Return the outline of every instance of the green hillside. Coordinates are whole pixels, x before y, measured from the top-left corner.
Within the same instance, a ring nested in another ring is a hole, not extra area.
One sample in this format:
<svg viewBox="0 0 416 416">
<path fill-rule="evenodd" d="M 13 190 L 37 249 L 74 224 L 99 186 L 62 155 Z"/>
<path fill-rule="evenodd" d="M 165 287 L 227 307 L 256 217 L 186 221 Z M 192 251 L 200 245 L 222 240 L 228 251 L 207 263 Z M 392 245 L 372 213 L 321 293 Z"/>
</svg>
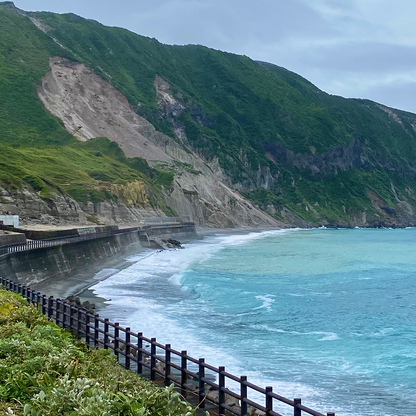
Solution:
<svg viewBox="0 0 416 416">
<path fill-rule="evenodd" d="M 65 146 L 65 151 L 60 153 L 60 164 L 72 170 L 74 153 L 83 155 L 77 169 L 88 171 L 95 164 L 94 153 L 74 140 L 65 130 L 62 123 L 45 110 L 36 95 L 36 85 L 47 71 L 49 56 L 61 56 L 84 63 L 124 93 L 135 110 L 152 122 L 158 130 L 175 138 L 173 127 L 183 126 L 192 147 L 207 160 L 218 157 L 220 165 L 243 194 L 280 219 L 284 218 L 283 210 L 290 210 L 298 220 L 316 224 L 324 221 L 348 223 L 349 219 L 365 211 L 371 216 L 377 212 L 368 194 L 375 194 L 385 212 L 393 213 L 400 200 L 415 203 L 416 115 L 387 109 L 367 100 L 346 99 L 325 93 L 303 78 L 278 66 L 253 61 L 247 57 L 218 51 L 201 46 L 169 46 L 120 28 L 111 28 L 72 14 L 34 13 L 27 14 L 40 20 L 47 30 L 46 34 L 34 26 L 27 16 L 18 14 L 11 6 L 0 7 L 0 143 L 23 148 L 15 157 L 22 158 L 21 170 L 10 173 L 5 162 L 5 152 L 0 152 L 0 165 L 7 170 L 0 177 L 15 184 L 28 174 L 23 156 L 28 153 L 37 154 L 37 149 L 48 147 L 44 154 L 52 154 L 57 146 Z M 154 81 L 157 74 L 168 81 L 174 94 L 187 109 L 176 116 L 167 117 L 157 106 Z M 112 154 L 102 159 L 99 168 L 113 182 L 137 175 L 150 184 L 154 175 L 145 164 L 132 165 L 126 160 L 116 160 L 126 166 L 116 174 L 111 172 Z M 274 180 L 265 187 L 258 181 L 259 171 L 269 170 Z M 54 186 L 60 186 L 63 192 L 68 192 L 57 177 L 46 178 L 44 173 L 38 173 Z M 83 181 L 73 177 L 75 186 L 83 186 Z"/>
<path fill-rule="evenodd" d="M 23 183 L 30 186 L 44 199 L 53 198 L 55 194 L 69 195 L 81 203 L 89 200 L 96 202 L 106 199 L 115 199 L 119 197 L 109 190 L 109 183 L 118 185 L 133 181 L 142 181 L 150 187 L 150 195 L 155 206 L 161 206 L 168 214 L 172 214 L 157 197 L 157 190 L 163 173 L 149 167 L 146 161 L 136 158 L 128 160 L 117 145 L 105 139 L 94 139 L 87 143 L 81 143 L 74 139 L 65 129 L 61 121 L 49 113 L 37 97 L 36 86 L 49 69 L 49 56 L 61 55 L 73 59 L 73 55 L 60 47 L 48 36 L 34 26 L 26 16 L 19 15 L 7 6 L 0 9 L 0 182 L 8 188 L 19 189 Z"/>
</svg>

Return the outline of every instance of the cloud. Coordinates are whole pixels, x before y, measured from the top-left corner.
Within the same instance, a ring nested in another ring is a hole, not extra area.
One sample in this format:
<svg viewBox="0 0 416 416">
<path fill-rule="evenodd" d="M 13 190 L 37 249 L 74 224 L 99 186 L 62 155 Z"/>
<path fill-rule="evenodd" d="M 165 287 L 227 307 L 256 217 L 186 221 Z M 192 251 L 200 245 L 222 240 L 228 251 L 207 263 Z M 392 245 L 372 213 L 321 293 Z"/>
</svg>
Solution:
<svg viewBox="0 0 416 416">
<path fill-rule="evenodd" d="M 386 97 L 388 97 L 388 106 L 399 109 L 408 109 L 415 108 L 416 84 L 416 75 L 414 80 L 410 82 L 396 82 L 393 84 L 389 84 L 385 85 L 381 84 L 371 87 L 367 90 L 367 94 L 373 98 L 373 100 L 385 104 Z"/>
<path fill-rule="evenodd" d="M 212 47 L 241 53 L 252 45 L 261 45 L 284 41 L 289 38 L 298 37 L 315 37 L 332 36 L 336 33 L 317 12 L 308 6 L 297 0 L 261 0 L 256 2 L 236 0 L 213 0 L 209 1 L 187 0 L 166 1 L 158 0 L 155 5 L 141 10 L 129 19 L 129 27 L 134 27 L 135 32 L 151 34 L 166 43 L 186 44 L 191 43 L 203 44 Z M 156 28 L 154 22 L 157 22 Z"/>
<path fill-rule="evenodd" d="M 319 49 L 305 55 L 303 60 L 309 66 L 324 68 L 329 70 L 346 71 L 353 71 L 361 73 L 368 73 L 370 72 L 375 74 L 408 71 L 416 70 L 416 47 L 399 45 L 395 45 L 371 42 L 350 42 L 345 44 L 319 48 Z"/>
</svg>

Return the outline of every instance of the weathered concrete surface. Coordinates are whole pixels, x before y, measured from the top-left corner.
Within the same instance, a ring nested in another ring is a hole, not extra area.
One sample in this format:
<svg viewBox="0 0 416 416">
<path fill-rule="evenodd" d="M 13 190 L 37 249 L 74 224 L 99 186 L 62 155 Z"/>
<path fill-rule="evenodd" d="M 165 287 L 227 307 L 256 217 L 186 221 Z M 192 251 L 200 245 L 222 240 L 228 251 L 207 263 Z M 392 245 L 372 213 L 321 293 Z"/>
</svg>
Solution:
<svg viewBox="0 0 416 416">
<path fill-rule="evenodd" d="M 94 263 L 104 259 L 108 259 L 120 255 L 130 248 L 134 248 L 136 252 L 142 249 L 137 232 L 132 232 L 94 240 L 85 241 L 53 247 L 33 250 L 25 252 L 15 253 L 0 257 L 0 275 L 23 285 L 38 289 L 41 282 L 43 287 L 47 286 L 47 281 L 53 281 L 57 279 L 63 279 L 83 269 L 89 269 L 94 270 Z"/>
<path fill-rule="evenodd" d="M 79 292 L 97 282 L 94 275 L 104 269 L 113 268 L 120 269 L 130 264 L 125 258 L 152 246 L 148 240 L 156 236 L 163 238 L 177 238 L 182 240 L 189 240 L 197 237 L 194 224 L 187 224 L 168 227 L 148 228 L 149 238 L 145 232 L 136 231 L 90 240 L 53 247 L 39 249 L 0 256 L 0 276 L 17 282 L 21 284 L 43 292 L 49 295 L 65 297 Z"/>
<path fill-rule="evenodd" d="M 20 233 L 16 233 L 8 231 L 4 231 L 0 230 L 0 247 L 3 246 L 15 244 L 22 244 L 26 243 L 26 238 L 24 234 Z"/>
</svg>

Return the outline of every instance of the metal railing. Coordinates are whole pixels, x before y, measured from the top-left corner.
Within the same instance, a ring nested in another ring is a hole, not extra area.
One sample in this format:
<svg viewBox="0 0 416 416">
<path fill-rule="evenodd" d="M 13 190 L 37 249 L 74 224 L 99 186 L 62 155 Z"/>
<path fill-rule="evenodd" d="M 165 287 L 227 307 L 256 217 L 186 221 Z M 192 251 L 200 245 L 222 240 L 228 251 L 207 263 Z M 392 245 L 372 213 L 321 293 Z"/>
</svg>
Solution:
<svg viewBox="0 0 416 416">
<path fill-rule="evenodd" d="M 121 234 L 138 231 L 140 229 L 137 227 L 132 227 L 134 228 L 112 230 L 96 233 L 85 234 L 77 236 L 60 237 L 51 239 L 37 240 L 30 240 L 25 243 L 13 244 L 0 247 L 0 255 L 8 254 L 26 251 L 43 248 L 63 245 L 83 241 L 103 238 L 116 235 Z"/>
<path fill-rule="evenodd" d="M 179 224 L 182 222 L 180 218 L 176 217 L 146 217 L 144 220 L 144 224 L 147 225 L 166 224 L 170 224 L 174 223 L 175 224 Z"/>
<path fill-rule="evenodd" d="M 275 403 L 282 403 L 292 408 L 292 415 L 301 416 L 306 414 L 314 416 L 336 416 L 333 412 L 323 414 L 303 405 L 300 398 L 290 399 L 281 396 L 273 391 L 272 387 L 263 388 L 249 382 L 246 376 L 238 377 L 225 371 L 225 367 L 215 367 L 207 364 L 203 358 L 196 359 L 188 355 L 186 351 L 179 351 L 172 348 L 170 344 L 163 345 L 157 342 L 156 338 L 147 338 L 141 332 L 137 333 L 101 317 L 97 314 L 93 314 L 82 308 L 42 294 L 7 279 L 1 277 L 1 284 L 4 289 L 20 294 L 58 325 L 82 337 L 89 347 L 109 349 L 113 351 L 119 363 L 127 369 L 149 376 L 152 381 L 164 380 L 165 385 L 175 384 L 180 390 L 183 397 L 188 399 L 191 394 L 198 400 L 199 407 L 205 408 L 206 402 L 217 408 L 219 415 L 230 414 L 237 416 L 258 415 L 283 416 L 272 409 Z M 249 392 L 255 392 L 263 397 L 262 404 L 249 399 Z M 237 385 L 237 392 L 226 387 L 230 381 Z"/>
</svg>

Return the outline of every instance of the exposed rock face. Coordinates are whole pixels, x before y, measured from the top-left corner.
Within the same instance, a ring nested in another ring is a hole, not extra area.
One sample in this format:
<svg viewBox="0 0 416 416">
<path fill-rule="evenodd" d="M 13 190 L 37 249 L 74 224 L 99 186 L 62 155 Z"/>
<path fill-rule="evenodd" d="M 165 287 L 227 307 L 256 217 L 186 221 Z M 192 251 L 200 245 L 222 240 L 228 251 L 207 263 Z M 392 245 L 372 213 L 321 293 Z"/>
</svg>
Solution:
<svg viewBox="0 0 416 416">
<path fill-rule="evenodd" d="M 153 126 L 143 118 L 137 115 L 130 106 L 125 96 L 83 64 L 70 62 L 61 58 L 50 58 L 50 71 L 43 79 L 41 85 L 38 89 L 38 95 L 46 107 L 64 122 L 66 129 L 82 141 L 97 137 L 107 137 L 112 141 L 116 141 L 128 157 L 138 156 L 149 160 L 168 161 L 172 160 L 162 150 L 150 142 L 147 137 L 154 135 L 163 137 L 162 142 L 165 136 L 155 130 Z"/>
<path fill-rule="evenodd" d="M 266 143 L 262 146 L 266 152 L 267 157 L 274 162 L 289 167 L 311 172 L 314 175 L 324 175 L 335 174 L 339 171 L 345 171 L 354 168 L 362 168 L 366 160 L 363 155 L 362 146 L 361 142 L 357 139 L 353 139 L 347 147 L 336 146 L 321 154 L 306 154 L 302 153 L 296 154 L 292 151 L 285 148 L 283 144 L 279 142 L 273 143 Z"/>
<path fill-rule="evenodd" d="M 26 224 L 47 223 L 52 225 L 71 224 L 80 224 L 87 225 L 93 222 L 108 225 L 115 224 L 136 225 L 143 222 L 145 217 L 150 216 L 163 216 L 164 213 L 149 206 L 139 208 L 132 206 L 130 207 L 125 204 L 106 201 L 98 203 L 92 203 L 80 204 L 67 196 L 57 195 L 52 199 L 42 199 L 32 190 L 28 188 L 24 188 L 20 191 L 13 191 L 0 188 L 0 194 L 2 199 L 1 210 L 10 212 L 20 215 L 22 224 Z"/>
<path fill-rule="evenodd" d="M 164 191 L 165 202 L 181 216 L 202 226 L 225 227 L 258 226 L 284 226 L 267 214 L 257 209 L 248 201 L 225 184 L 226 180 L 216 160 L 209 163 L 193 152 L 189 147 L 185 132 L 180 126 L 175 126 L 178 142 L 154 129 L 152 124 L 134 112 L 125 96 L 83 64 L 70 62 L 61 58 L 51 58 L 49 71 L 38 88 L 38 95 L 48 110 L 63 121 L 67 130 L 80 140 L 87 140 L 94 137 L 107 137 L 118 144 L 128 157 L 138 156 L 146 159 L 152 164 L 167 164 L 173 167 L 177 173 L 172 187 Z M 115 205 L 109 202 L 105 202 L 98 204 L 88 204 L 84 206 L 75 203 L 74 208 L 69 209 L 68 217 L 85 216 L 98 215 L 100 219 L 105 218 L 104 223 L 115 222 L 133 222 L 129 219 L 139 218 L 150 213 L 137 209 L 129 208 L 124 205 Z M 164 116 L 175 119 L 185 107 L 171 94 L 169 85 L 162 77 L 156 77 L 155 85 L 159 107 Z M 199 114 L 195 106 L 195 117 L 200 117 L 200 122 L 209 123 L 207 115 Z M 270 174 L 260 174 L 259 181 L 272 181 Z M 192 169 L 175 166 L 175 162 L 191 165 Z M 62 212 L 67 212 L 66 206 Z"/>
</svg>

